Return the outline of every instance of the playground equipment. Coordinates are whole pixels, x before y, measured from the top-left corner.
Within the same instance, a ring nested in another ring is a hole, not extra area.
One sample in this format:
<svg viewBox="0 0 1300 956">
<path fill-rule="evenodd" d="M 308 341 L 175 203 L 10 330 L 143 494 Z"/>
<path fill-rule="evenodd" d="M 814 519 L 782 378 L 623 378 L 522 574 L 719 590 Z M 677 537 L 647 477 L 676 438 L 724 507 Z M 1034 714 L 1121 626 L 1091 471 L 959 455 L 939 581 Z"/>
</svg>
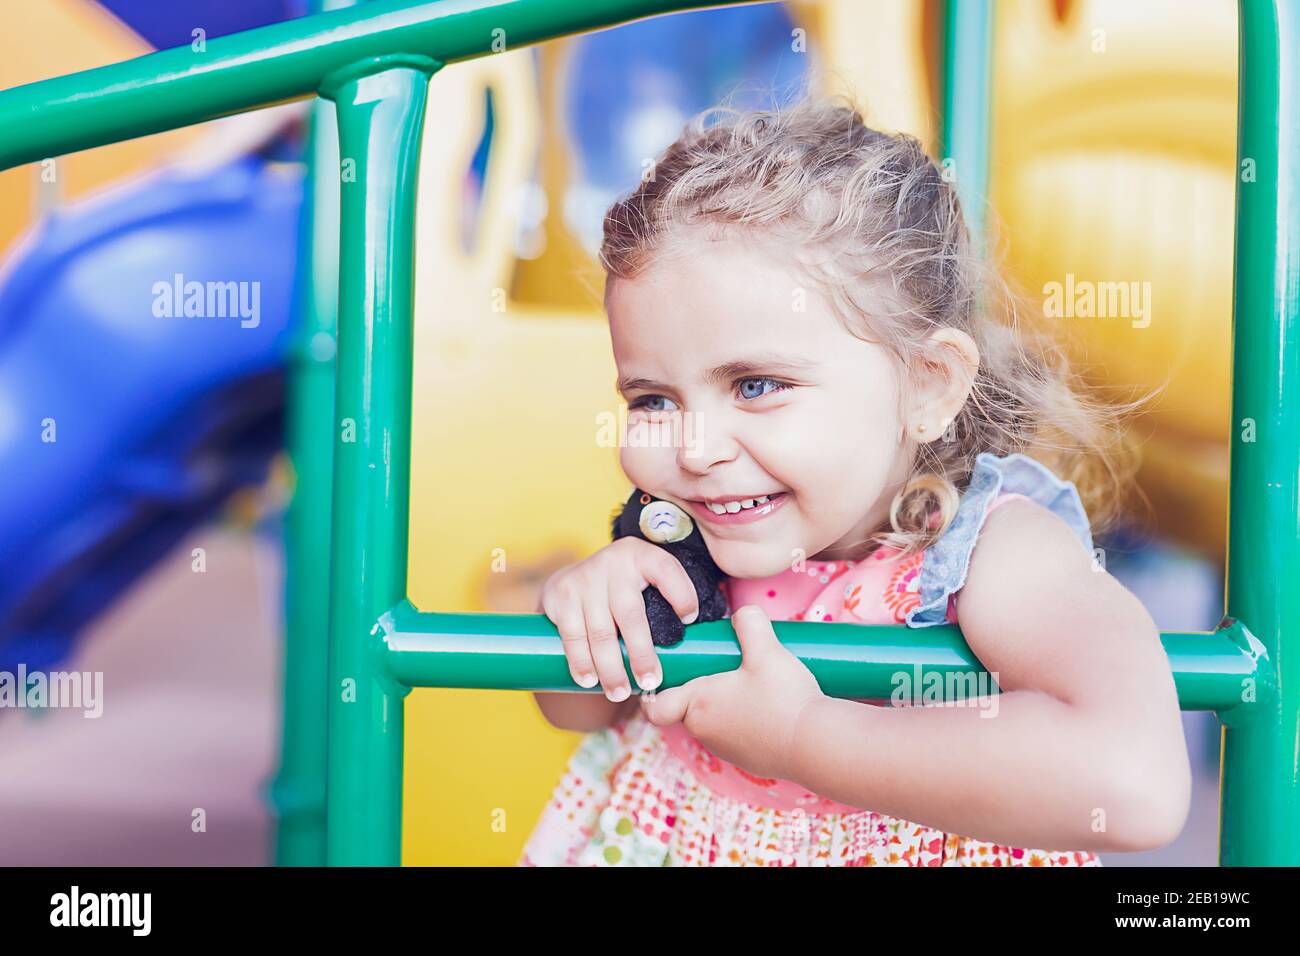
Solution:
<svg viewBox="0 0 1300 956">
<path fill-rule="evenodd" d="M 301 560 L 323 550 L 292 536 L 289 675 L 298 685 L 285 706 L 301 706 L 302 719 L 286 723 L 286 753 L 324 753 L 316 712 L 328 701 L 327 815 L 311 804 L 319 767 L 287 764 L 277 795 L 300 798 L 281 804 L 293 847 L 280 855 L 285 863 L 394 864 L 399 861 L 404 696 L 415 686 L 574 691 L 554 627 L 541 615 L 477 615 L 419 611 L 405 597 L 410 457 L 414 192 L 427 83 L 442 67 L 493 52 L 495 41 L 517 46 L 646 16 L 711 5 L 649 0 L 457 4 L 379 0 L 210 41 L 203 52 L 181 48 L 0 93 L 0 168 L 318 94 L 337 108 L 341 189 L 332 169 L 316 168 L 313 195 L 340 195 L 337 377 L 334 403 L 303 401 L 327 393 L 328 348 L 315 351 L 295 376 L 294 450 L 300 509 L 327 511 L 331 451 L 334 484 L 329 577 Z M 1295 450 L 1300 443 L 1300 416 L 1289 382 L 1297 375 L 1300 260 L 1288 239 L 1300 230 L 1300 12 L 1283 0 L 1241 0 L 1238 157 L 1252 162 L 1253 180 L 1237 184 L 1234 332 L 1233 422 L 1252 421 L 1252 436 L 1232 448 L 1227 617 L 1213 633 L 1162 633 L 1184 710 L 1213 710 L 1224 723 L 1222 864 L 1300 864 L 1300 823 L 1294 755 L 1299 699 L 1294 653 L 1300 598 L 1287 584 L 1300 568 Z M 955 627 L 926 629 L 781 622 L 776 634 L 808 665 L 829 695 L 884 698 L 899 666 L 939 674 L 983 671 Z M 943 157 L 953 159 L 967 209 L 980 210 L 986 188 L 990 3 L 952 0 L 947 7 Z M 684 643 L 661 654 L 666 687 L 737 666 L 740 652 L 725 621 L 692 626 Z M 324 611 L 318 596 L 330 593 L 328 677 L 310 672 L 324 628 L 304 629 L 296 617 Z M 308 343 L 327 331 L 328 304 L 300 332 Z M 328 268 L 312 284 L 328 303 Z"/>
<path fill-rule="evenodd" d="M 280 442 L 283 364 L 300 199 L 298 170 L 249 157 L 199 177 L 163 172 L 46 218 L 0 289 L 0 385 L 9 422 L 38 422 L 47 435 L 0 428 L 0 472 L 6 476 L 0 516 L 0 669 L 45 668 L 65 657 L 77 632 L 199 521 L 215 513 L 236 489 L 261 480 Z M 218 281 L 221 317 L 187 315 L 174 290 L 178 278 L 203 284 L 204 294 Z M 246 291 L 247 319 L 231 308 L 230 286 Z"/>
</svg>

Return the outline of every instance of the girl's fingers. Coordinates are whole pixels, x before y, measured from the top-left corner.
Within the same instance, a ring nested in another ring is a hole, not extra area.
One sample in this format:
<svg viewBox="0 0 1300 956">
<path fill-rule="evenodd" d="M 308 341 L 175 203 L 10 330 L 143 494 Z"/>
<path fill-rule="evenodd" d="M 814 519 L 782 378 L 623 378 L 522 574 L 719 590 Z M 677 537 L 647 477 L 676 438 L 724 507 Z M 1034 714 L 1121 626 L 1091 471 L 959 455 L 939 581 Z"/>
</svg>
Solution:
<svg viewBox="0 0 1300 956">
<path fill-rule="evenodd" d="M 638 574 L 633 573 L 617 578 L 610 578 L 609 606 L 623 638 L 630 666 L 639 686 L 644 690 L 651 691 L 662 682 L 658 657 L 655 651 L 650 628 L 645 609 L 645 603 Z"/>
<path fill-rule="evenodd" d="M 608 589 L 602 586 L 599 590 L 585 593 L 582 603 L 587 640 L 601 684 L 607 698 L 615 703 L 629 698 L 631 690 L 624 666 L 615 626 L 608 604 Z"/>
<path fill-rule="evenodd" d="M 694 584 L 679 560 L 669 552 L 648 542 L 641 542 L 647 546 L 636 551 L 637 569 L 647 584 L 656 587 L 685 623 L 692 623 L 698 615 L 698 596 Z"/>
<path fill-rule="evenodd" d="M 650 697 L 642 697 L 643 711 L 650 722 L 658 726 L 663 726 L 680 722 L 685 718 L 694 688 L 694 680 L 683 685 L 660 692 Z"/>
<path fill-rule="evenodd" d="M 544 612 L 556 627 L 560 634 L 562 645 L 571 674 L 576 683 L 585 688 L 594 687 L 598 680 L 596 669 L 591 657 L 581 605 L 558 601 L 548 592 L 544 592 L 539 612 Z"/>
</svg>

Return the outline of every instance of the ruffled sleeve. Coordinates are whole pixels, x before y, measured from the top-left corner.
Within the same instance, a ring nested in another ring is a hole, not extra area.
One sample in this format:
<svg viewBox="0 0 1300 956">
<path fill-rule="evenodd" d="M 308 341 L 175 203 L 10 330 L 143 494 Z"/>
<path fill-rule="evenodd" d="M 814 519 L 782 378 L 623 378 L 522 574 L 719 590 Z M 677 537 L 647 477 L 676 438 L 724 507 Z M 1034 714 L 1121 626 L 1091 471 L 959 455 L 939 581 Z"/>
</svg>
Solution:
<svg viewBox="0 0 1300 956">
<path fill-rule="evenodd" d="M 969 484 L 959 503 L 956 516 L 942 536 L 925 551 L 919 577 L 920 603 L 909 611 L 905 622 L 913 628 L 947 623 L 950 599 L 965 583 L 972 551 L 994 499 L 1004 495 L 1023 495 L 1052 511 L 1065 521 L 1090 554 L 1093 548 L 1090 525 L 1074 483 L 1059 479 L 1048 467 L 1021 453 L 999 457 L 985 451 L 977 456 Z"/>
</svg>

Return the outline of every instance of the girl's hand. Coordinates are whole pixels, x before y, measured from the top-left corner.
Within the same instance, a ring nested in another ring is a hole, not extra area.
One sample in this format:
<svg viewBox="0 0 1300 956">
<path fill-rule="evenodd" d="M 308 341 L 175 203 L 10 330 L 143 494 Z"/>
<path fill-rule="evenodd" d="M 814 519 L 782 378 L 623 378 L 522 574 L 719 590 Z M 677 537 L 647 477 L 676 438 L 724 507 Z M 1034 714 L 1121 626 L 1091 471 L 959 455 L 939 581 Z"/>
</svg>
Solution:
<svg viewBox="0 0 1300 956">
<path fill-rule="evenodd" d="M 800 715 L 809 703 L 825 697 L 810 670 L 778 641 L 769 619 L 759 605 L 746 605 L 734 611 L 730 618 L 742 651 L 742 665 L 734 671 L 698 678 L 656 694 L 641 695 L 642 710 L 651 723 L 660 726 L 681 721 L 686 730 L 716 755 L 760 776 L 787 779 L 793 766 L 795 733 Z"/>
<path fill-rule="evenodd" d="M 631 692 L 617 635 L 621 632 L 630 665 L 642 689 L 651 690 L 662 682 L 662 673 L 646 616 L 643 590 L 653 584 L 687 625 L 698 617 L 698 600 L 694 585 L 681 563 L 666 550 L 640 538 L 624 536 L 581 562 L 553 573 L 543 586 L 541 598 L 542 610 L 559 630 L 572 677 L 580 686 L 589 688 L 600 682 L 607 698 L 617 703 L 628 698 Z"/>
</svg>

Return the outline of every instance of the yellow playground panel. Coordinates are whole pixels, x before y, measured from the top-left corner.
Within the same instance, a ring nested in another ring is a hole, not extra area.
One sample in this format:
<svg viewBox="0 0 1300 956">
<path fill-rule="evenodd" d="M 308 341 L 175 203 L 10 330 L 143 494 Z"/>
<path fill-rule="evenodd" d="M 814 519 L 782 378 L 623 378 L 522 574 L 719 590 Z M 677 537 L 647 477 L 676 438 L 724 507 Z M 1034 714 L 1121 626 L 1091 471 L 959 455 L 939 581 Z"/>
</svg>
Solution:
<svg viewBox="0 0 1300 956">
<path fill-rule="evenodd" d="M 1099 383 L 1136 392 L 1158 384 L 1166 387 L 1140 434 L 1144 441 L 1141 483 L 1153 506 L 1135 516 L 1161 519 L 1161 531 L 1223 562 L 1226 534 L 1234 212 L 1237 106 L 1237 12 L 1231 0 L 1146 0 L 1138 4 L 1109 0 L 1055 5 L 1018 0 L 997 4 L 991 202 L 1007 228 L 1011 270 L 1031 294 L 1054 282 L 1080 289 L 1107 283 L 1125 286 L 1131 303 L 1124 315 L 1103 314 L 1104 296 L 1061 324 L 1078 337 L 1075 355 Z"/>
</svg>

